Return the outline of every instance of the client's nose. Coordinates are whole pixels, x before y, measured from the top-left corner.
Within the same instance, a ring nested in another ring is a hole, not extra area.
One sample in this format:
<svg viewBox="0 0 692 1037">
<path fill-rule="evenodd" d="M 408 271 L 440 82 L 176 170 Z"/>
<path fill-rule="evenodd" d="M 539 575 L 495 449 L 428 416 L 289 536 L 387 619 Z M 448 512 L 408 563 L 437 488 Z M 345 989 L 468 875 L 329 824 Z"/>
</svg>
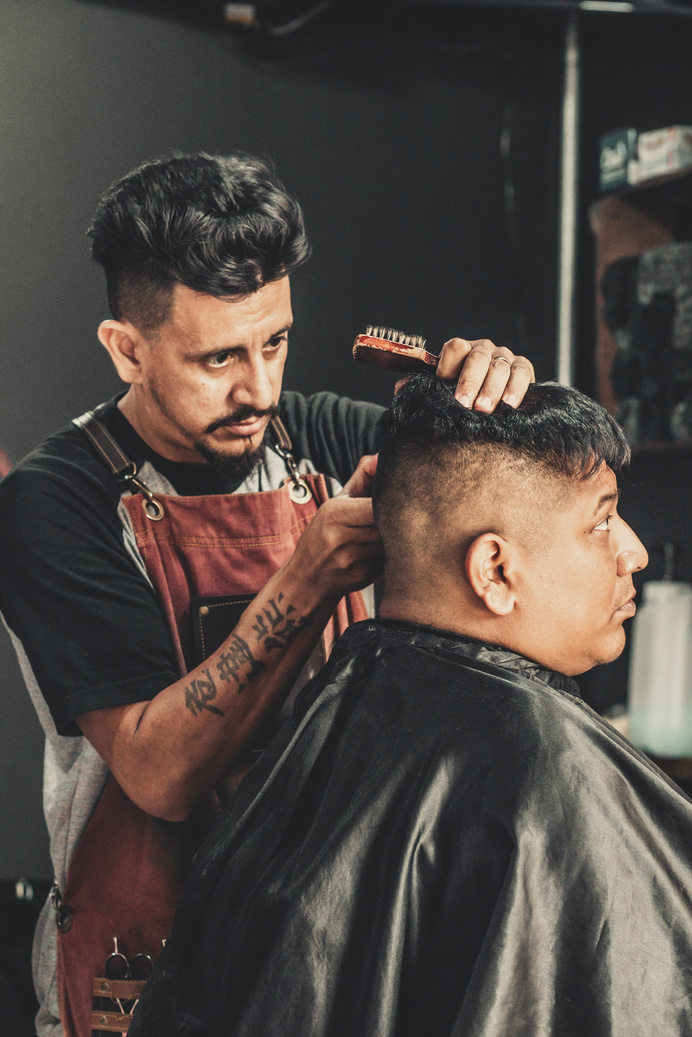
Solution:
<svg viewBox="0 0 692 1037">
<path fill-rule="evenodd" d="M 618 516 L 620 528 L 618 531 L 619 537 L 617 552 L 617 570 L 619 576 L 629 575 L 645 568 L 648 563 L 648 553 L 640 540 L 628 524 Z"/>
</svg>

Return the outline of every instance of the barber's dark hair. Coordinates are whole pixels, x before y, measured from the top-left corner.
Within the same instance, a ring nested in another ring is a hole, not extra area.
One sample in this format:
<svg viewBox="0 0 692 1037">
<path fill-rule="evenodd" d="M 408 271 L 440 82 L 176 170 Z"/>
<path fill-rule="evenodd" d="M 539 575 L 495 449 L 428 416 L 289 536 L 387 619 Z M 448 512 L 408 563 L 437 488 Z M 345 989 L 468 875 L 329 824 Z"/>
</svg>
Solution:
<svg viewBox="0 0 692 1037">
<path fill-rule="evenodd" d="M 294 271 L 308 258 L 310 250 L 299 203 L 287 193 L 268 162 L 238 152 L 225 156 L 177 154 L 145 163 L 114 183 L 102 197 L 88 233 L 92 242 L 92 256 L 105 270 L 110 310 L 115 319 L 129 319 L 145 333 L 152 333 L 170 313 L 172 289 L 177 284 L 223 299 L 241 298 Z"/>
<path fill-rule="evenodd" d="M 478 446 L 492 446 L 504 465 L 526 467 L 528 461 L 549 474 L 566 478 L 589 478 L 605 463 L 617 474 L 629 459 L 629 447 L 618 424 L 599 404 L 575 389 L 549 382 L 530 385 L 522 403 L 515 409 L 501 403 L 492 414 L 463 408 L 454 398 L 454 384 L 427 374 L 415 375 L 397 394 L 379 422 L 381 441 L 377 473 L 373 489 L 373 502 L 376 513 L 384 496 L 389 495 L 391 505 L 401 494 L 402 472 L 409 468 L 425 468 L 434 482 L 442 478 L 443 469 L 447 471 L 454 447 L 467 457 Z"/>
</svg>

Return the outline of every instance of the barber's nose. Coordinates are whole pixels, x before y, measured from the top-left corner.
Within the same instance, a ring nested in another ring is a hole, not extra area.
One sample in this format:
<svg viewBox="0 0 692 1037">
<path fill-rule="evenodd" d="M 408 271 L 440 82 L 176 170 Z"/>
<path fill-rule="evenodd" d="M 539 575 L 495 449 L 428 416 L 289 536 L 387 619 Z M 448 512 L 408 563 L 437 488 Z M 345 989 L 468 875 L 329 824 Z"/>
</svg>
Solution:
<svg viewBox="0 0 692 1037">
<path fill-rule="evenodd" d="M 628 524 L 618 517 L 620 527 L 618 531 L 619 539 L 617 553 L 617 571 L 620 576 L 630 575 L 645 568 L 648 563 L 648 553 L 640 540 Z"/>
<path fill-rule="evenodd" d="M 232 399 L 236 405 L 250 406 L 258 410 L 266 410 L 275 402 L 273 398 L 273 389 L 266 362 L 263 358 L 251 358 L 239 366 L 238 376 L 231 390 Z"/>
</svg>

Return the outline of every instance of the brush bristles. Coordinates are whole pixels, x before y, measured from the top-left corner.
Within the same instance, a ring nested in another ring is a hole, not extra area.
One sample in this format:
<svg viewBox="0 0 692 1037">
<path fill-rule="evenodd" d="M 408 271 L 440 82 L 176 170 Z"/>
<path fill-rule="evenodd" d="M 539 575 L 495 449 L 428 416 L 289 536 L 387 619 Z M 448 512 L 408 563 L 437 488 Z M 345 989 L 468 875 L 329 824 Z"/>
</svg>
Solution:
<svg viewBox="0 0 692 1037">
<path fill-rule="evenodd" d="M 367 335 L 374 338 L 378 338 L 410 347 L 424 348 L 426 341 L 425 337 L 408 335 L 403 332 L 390 328 L 375 326 L 367 326 L 366 331 Z"/>
</svg>

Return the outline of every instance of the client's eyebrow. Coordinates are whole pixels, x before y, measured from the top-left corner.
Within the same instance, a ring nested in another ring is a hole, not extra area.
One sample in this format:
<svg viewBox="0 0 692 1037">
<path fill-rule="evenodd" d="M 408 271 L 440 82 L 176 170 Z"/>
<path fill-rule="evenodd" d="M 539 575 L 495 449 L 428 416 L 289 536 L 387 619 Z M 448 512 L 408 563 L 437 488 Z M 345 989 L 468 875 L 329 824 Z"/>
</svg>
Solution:
<svg viewBox="0 0 692 1037">
<path fill-rule="evenodd" d="M 594 516 L 598 514 L 604 506 L 607 503 L 618 500 L 619 496 L 619 490 L 603 495 L 599 500 L 593 514 Z"/>
</svg>

